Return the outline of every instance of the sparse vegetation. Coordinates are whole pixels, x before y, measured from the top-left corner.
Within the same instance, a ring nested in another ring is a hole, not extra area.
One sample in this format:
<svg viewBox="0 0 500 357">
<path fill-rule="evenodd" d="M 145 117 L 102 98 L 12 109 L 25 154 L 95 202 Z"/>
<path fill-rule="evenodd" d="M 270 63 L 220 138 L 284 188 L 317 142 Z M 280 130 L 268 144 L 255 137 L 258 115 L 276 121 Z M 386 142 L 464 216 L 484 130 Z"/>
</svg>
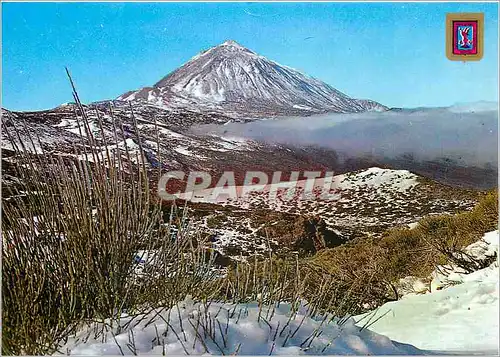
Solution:
<svg viewBox="0 0 500 357">
<path fill-rule="evenodd" d="M 414 229 L 400 228 L 386 231 L 380 239 L 366 238 L 353 241 L 339 247 L 321 251 L 311 259 L 311 263 L 324 269 L 339 279 L 348 280 L 352 286 L 358 285 L 360 289 L 370 291 L 369 297 L 378 304 L 398 298 L 396 285 L 400 279 L 409 276 L 426 278 L 438 264 L 443 264 L 450 262 L 470 272 L 489 265 L 495 257 L 482 261 L 475 260 L 463 251 L 465 247 L 481 238 L 484 233 L 496 229 L 498 218 L 498 195 L 497 191 L 490 191 L 472 211 L 454 215 L 430 216 L 422 219 Z M 372 301 L 366 301 L 371 305 Z"/>
<path fill-rule="evenodd" d="M 184 217 L 171 218 L 176 211 L 172 210 L 170 220 L 162 224 L 160 203 L 150 195 L 148 176 L 144 165 L 139 165 L 134 171 L 126 169 L 131 156 L 126 148 L 125 158 L 112 152 L 107 144 L 102 155 L 102 146 L 93 138 L 82 107 L 79 124 L 91 143 L 90 147 L 83 142 L 85 153 L 95 164 L 88 161 L 67 161 L 48 155 L 31 155 L 26 143 L 19 140 L 17 174 L 21 182 L 2 201 L 3 267 L 3 329 L 2 354 L 40 354 L 53 353 L 60 342 L 83 322 L 108 319 L 115 322 L 125 310 L 129 314 L 144 312 L 160 305 L 170 307 L 190 293 L 199 298 L 207 298 L 214 293 L 214 276 L 206 251 L 192 246 L 192 234 Z M 150 263 L 140 272 L 136 261 L 145 258 L 141 252 L 149 252 Z M 9 134 L 14 142 L 17 135 L 17 131 Z M 180 220 L 181 224 L 174 228 L 174 222 Z M 34 138 L 30 145 L 37 145 Z"/>
</svg>

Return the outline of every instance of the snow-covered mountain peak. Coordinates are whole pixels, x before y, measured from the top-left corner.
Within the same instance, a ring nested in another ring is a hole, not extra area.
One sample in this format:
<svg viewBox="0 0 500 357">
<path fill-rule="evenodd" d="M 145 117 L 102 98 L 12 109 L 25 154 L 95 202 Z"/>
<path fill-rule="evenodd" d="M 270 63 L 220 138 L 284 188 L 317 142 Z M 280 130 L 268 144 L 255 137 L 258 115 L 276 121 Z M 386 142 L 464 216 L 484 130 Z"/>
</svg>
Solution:
<svg viewBox="0 0 500 357">
<path fill-rule="evenodd" d="M 241 47 L 241 45 L 239 45 L 236 41 L 232 40 L 227 40 L 220 45 L 225 46 L 237 46 Z"/>
<path fill-rule="evenodd" d="M 219 45 L 212 48 L 213 52 L 220 56 L 232 57 L 251 56 L 249 57 L 259 56 L 255 52 L 241 45 L 233 40 L 228 40 L 223 43 Z"/>
<path fill-rule="evenodd" d="M 370 110 L 383 110 L 387 108 L 375 102 L 361 101 L 351 98 L 321 81 L 305 75 L 289 67 L 283 66 L 260 55 L 232 40 L 228 40 L 193 57 L 186 63 L 163 78 L 152 87 L 146 87 L 139 90 L 126 93 L 117 99 L 124 100 L 140 100 L 162 105 L 195 107 L 196 110 L 219 110 L 225 114 L 232 113 L 251 116 L 269 116 L 298 115 L 331 112 L 360 112 Z"/>
<path fill-rule="evenodd" d="M 228 40 L 216 47 L 228 47 L 236 49 L 238 49 L 249 50 L 244 47 L 240 45 L 240 44 L 233 40 Z"/>
<path fill-rule="evenodd" d="M 252 55 L 257 56 L 257 54 L 233 40 L 227 40 L 221 44 L 210 48 L 199 53 L 190 59 L 185 65 L 189 63 L 194 62 L 205 56 L 209 54 L 214 57 L 232 57 L 244 55 Z"/>
</svg>

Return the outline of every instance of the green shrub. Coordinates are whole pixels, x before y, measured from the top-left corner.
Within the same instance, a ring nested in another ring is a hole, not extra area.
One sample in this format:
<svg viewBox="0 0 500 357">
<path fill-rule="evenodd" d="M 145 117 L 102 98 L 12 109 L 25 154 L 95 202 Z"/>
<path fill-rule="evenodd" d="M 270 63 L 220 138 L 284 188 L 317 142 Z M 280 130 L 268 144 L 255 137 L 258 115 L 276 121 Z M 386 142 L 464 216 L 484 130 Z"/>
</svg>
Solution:
<svg viewBox="0 0 500 357">
<path fill-rule="evenodd" d="M 472 211 L 453 215 L 430 216 L 421 220 L 415 229 L 401 228 L 387 230 L 380 239 L 365 238 L 354 241 L 338 247 L 321 251 L 310 261 L 333 275 L 337 280 L 346 282 L 355 290 L 369 292 L 370 299 L 364 299 L 362 303 L 367 304 L 374 302 L 378 304 L 398 298 L 395 287 L 400 279 L 410 275 L 426 279 L 437 265 L 452 263 L 470 272 L 488 266 L 495 256 L 480 262 L 464 252 L 464 248 L 474 242 L 478 241 L 486 232 L 496 229 L 498 218 L 498 193 L 494 191 L 485 195 Z"/>
</svg>

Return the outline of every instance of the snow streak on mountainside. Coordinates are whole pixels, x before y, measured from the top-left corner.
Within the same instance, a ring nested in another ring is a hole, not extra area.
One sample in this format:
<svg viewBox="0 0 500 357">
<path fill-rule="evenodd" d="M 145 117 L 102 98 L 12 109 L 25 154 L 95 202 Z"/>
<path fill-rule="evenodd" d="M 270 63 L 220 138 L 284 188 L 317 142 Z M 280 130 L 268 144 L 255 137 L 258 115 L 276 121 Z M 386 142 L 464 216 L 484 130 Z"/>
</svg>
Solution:
<svg viewBox="0 0 500 357">
<path fill-rule="evenodd" d="M 232 41 L 227 41 L 220 45 L 209 49 L 195 56 L 188 62 L 162 79 L 152 87 L 147 87 L 123 94 L 117 100 L 136 101 L 146 101 L 162 106 L 196 106 L 202 110 L 223 110 L 230 113 L 254 116 L 283 115 L 308 115 L 316 113 L 333 112 L 345 113 L 371 111 L 385 111 L 387 107 L 370 100 L 359 100 L 351 98 L 321 81 L 307 76 L 295 70 L 272 61 Z"/>
</svg>

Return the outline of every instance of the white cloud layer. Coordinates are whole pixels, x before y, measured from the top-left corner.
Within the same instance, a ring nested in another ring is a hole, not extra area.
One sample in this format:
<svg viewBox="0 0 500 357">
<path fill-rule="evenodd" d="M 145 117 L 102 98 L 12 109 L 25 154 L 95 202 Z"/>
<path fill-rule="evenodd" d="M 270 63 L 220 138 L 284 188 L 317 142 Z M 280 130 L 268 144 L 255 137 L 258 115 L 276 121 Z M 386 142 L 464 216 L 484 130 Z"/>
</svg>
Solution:
<svg viewBox="0 0 500 357">
<path fill-rule="evenodd" d="M 450 158 L 461 164 L 479 166 L 490 164 L 497 166 L 498 158 L 498 104 L 490 102 L 477 102 L 479 103 L 457 105 L 447 108 L 426 108 L 395 110 L 380 113 L 375 112 L 352 114 L 330 114 L 300 118 L 294 117 L 272 120 L 260 120 L 248 123 L 230 123 L 224 126 L 206 125 L 194 129 L 195 131 L 216 134 L 232 135 L 272 143 L 277 143 L 297 146 L 314 145 L 330 148 L 350 156 L 354 156 L 370 154 L 379 157 L 393 158 L 406 154 L 412 154 L 415 159 L 430 160 L 441 158 Z"/>
</svg>

